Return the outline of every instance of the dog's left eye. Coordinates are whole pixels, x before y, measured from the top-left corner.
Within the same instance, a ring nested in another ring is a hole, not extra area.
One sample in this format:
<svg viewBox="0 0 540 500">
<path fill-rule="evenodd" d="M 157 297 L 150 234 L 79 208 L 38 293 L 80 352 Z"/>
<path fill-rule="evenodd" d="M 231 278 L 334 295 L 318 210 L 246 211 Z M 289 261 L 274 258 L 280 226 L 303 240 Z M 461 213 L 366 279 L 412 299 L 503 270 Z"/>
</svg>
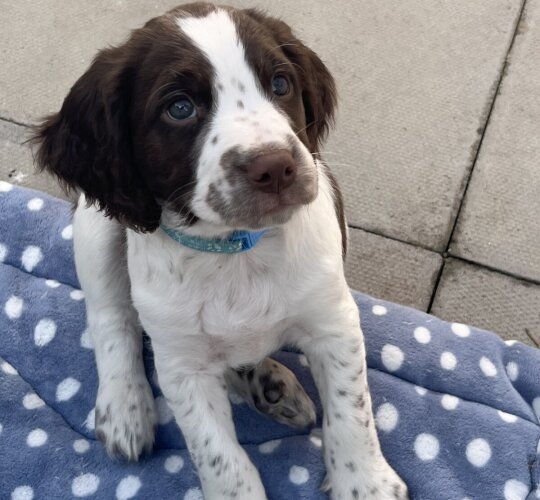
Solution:
<svg viewBox="0 0 540 500">
<path fill-rule="evenodd" d="M 275 95 L 279 96 L 283 96 L 287 95 L 290 91 L 290 84 L 288 80 L 285 76 L 281 75 L 275 75 L 272 80 L 272 90 Z"/>
<path fill-rule="evenodd" d="M 197 112 L 195 104 L 191 100 L 186 97 L 183 97 L 171 104 L 167 110 L 167 113 L 171 119 L 178 121 L 185 120 L 196 116 Z"/>
</svg>

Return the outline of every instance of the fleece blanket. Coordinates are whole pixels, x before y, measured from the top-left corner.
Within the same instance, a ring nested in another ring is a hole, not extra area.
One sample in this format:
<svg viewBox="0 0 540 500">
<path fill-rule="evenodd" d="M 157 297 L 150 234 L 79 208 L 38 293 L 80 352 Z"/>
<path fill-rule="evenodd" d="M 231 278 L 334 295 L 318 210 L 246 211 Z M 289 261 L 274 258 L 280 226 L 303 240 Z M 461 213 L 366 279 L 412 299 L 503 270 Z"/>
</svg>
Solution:
<svg viewBox="0 0 540 500">
<path fill-rule="evenodd" d="M 46 195 L 0 182 L 0 405 L 0 499 L 61 499 L 80 497 L 103 499 L 202 499 L 201 487 L 181 434 L 155 382 L 151 356 L 147 360 L 147 375 L 152 382 L 160 417 L 154 453 L 134 465 L 110 459 L 94 435 L 94 402 L 98 385 L 92 345 L 85 328 L 84 296 L 79 287 L 73 264 L 71 214 L 69 204 Z M 493 334 L 461 324 L 446 323 L 423 313 L 356 293 L 368 352 L 369 380 L 382 449 L 392 465 L 408 484 L 413 500 L 531 500 L 540 498 L 540 352 L 517 342 L 504 342 Z M 301 431 L 290 429 L 252 411 L 244 402 L 231 395 L 238 438 L 260 471 L 269 499 L 326 499 L 319 486 L 324 476 L 320 428 L 321 408 L 304 355 L 283 351 L 274 356 L 294 371 L 318 406 L 318 426 Z"/>
</svg>

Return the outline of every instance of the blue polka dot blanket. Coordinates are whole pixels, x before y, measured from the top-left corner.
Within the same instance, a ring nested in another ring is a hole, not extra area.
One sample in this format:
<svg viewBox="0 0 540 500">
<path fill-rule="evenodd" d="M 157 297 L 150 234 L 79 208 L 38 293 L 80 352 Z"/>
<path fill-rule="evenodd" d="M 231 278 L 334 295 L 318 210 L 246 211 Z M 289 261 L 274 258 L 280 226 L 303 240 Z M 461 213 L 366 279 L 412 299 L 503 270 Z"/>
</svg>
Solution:
<svg viewBox="0 0 540 500">
<path fill-rule="evenodd" d="M 94 436 L 94 403 L 98 384 L 92 345 L 85 328 L 84 296 L 79 287 L 73 263 L 69 204 L 48 195 L 0 183 L 0 498 L 17 500 L 85 497 L 101 499 L 202 499 L 200 485 L 182 437 L 157 386 L 153 385 L 159 416 L 155 451 L 137 464 L 111 460 Z M 410 486 L 411 498 L 421 500 L 531 500 L 540 498 L 540 352 L 515 341 L 503 342 L 494 334 L 461 324 L 444 322 L 423 313 L 356 293 L 368 354 L 369 378 L 376 421 L 383 451 L 391 464 Z M 274 356 L 294 371 L 318 406 L 318 427 L 299 431 L 284 426 L 256 413 L 235 396 L 231 397 L 238 437 L 259 470 L 270 499 L 323 499 L 327 496 L 318 489 L 324 477 L 320 427 L 321 410 L 305 356 L 284 350 Z M 148 355 L 147 374 L 154 381 L 152 362 Z"/>
</svg>

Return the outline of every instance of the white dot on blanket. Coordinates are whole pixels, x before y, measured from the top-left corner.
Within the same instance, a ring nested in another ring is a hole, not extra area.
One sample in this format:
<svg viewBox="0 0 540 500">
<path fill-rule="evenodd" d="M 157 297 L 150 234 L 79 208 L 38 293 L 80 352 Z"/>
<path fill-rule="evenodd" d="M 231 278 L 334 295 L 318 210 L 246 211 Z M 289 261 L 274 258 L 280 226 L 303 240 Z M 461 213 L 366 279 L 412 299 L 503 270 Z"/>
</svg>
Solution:
<svg viewBox="0 0 540 500">
<path fill-rule="evenodd" d="M 62 238 L 66 240 L 71 240 L 73 237 L 73 226 L 70 224 L 63 229 L 61 233 Z"/>
<path fill-rule="evenodd" d="M 93 344 L 92 339 L 90 333 L 88 329 L 85 329 L 81 335 L 80 340 L 80 345 L 84 348 L 89 349 L 93 349 Z"/>
<path fill-rule="evenodd" d="M 182 469 L 184 465 L 184 461 L 182 457 L 178 455 L 170 455 L 165 461 L 164 466 L 166 471 L 172 474 L 178 473 Z"/>
<path fill-rule="evenodd" d="M 439 443 L 436 437 L 430 434 L 424 433 L 418 435 L 415 441 L 414 446 L 415 452 L 419 459 L 423 461 L 428 461 L 432 460 L 436 458 L 439 452 Z"/>
<path fill-rule="evenodd" d="M 273 440 L 260 444 L 258 448 L 259 452 L 263 454 L 269 454 L 274 452 L 281 443 L 281 439 L 275 439 L 277 440 Z"/>
<path fill-rule="evenodd" d="M 309 366 L 309 363 L 307 358 L 305 355 L 301 354 L 298 359 L 299 359 L 299 362 L 302 366 L 307 367 Z"/>
<path fill-rule="evenodd" d="M 310 436 L 309 438 L 311 443 L 316 447 L 319 448 L 323 447 L 322 446 L 322 440 L 320 437 L 316 436 Z"/>
<path fill-rule="evenodd" d="M 70 292 L 70 296 L 72 300 L 79 301 L 85 298 L 84 293 L 82 290 L 74 290 Z"/>
<path fill-rule="evenodd" d="M 423 395 L 427 394 L 427 389 L 423 387 L 414 385 L 415 391 L 421 396 L 425 396 Z"/>
<path fill-rule="evenodd" d="M 491 457 L 491 448 L 489 444 L 486 440 L 481 438 L 477 438 L 469 442 L 466 448 L 466 456 L 468 460 L 473 466 L 478 467 L 483 467 L 487 464 Z"/>
<path fill-rule="evenodd" d="M 21 261 L 24 268 L 27 272 L 31 272 L 39 263 L 43 259 L 43 255 L 41 249 L 36 246 L 28 246 L 23 252 L 21 257 Z"/>
<path fill-rule="evenodd" d="M 533 400 L 532 405 L 533 409 L 539 422 L 540 422 L 540 397 L 537 397 Z"/>
<path fill-rule="evenodd" d="M 39 198 L 33 198 L 27 202 L 27 208 L 31 211 L 38 211 L 42 208 L 44 203 L 43 199 Z"/>
<path fill-rule="evenodd" d="M 515 345 L 518 341 L 516 340 L 506 340 L 505 343 L 506 345 L 511 346 Z"/>
<path fill-rule="evenodd" d="M 133 498 L 137 493 L 141 487 L 141 482 L 138 477 L 133 475 L 129 475 L 121 480 L 117 487 L 116 492 L 116 498 L 119 500 L 127 500 Z"/>
<path fill-rule="evenodd" d="M 11 494 L 11 500 L 32 500 L 34 497 L 34 493 L 33 489 L 29 486 L 27 485 L 23 485 L 25 486 L 19 486 L 14 489 Z"/>
<path fill-rule="evenodd" d="M 422 344 L 426 344 L 430 342 L 431 340 L 431 334 L 430 332 L 427 328 L 420 326 L 414 330 L 414 336 L 417 341 L 418 342 Z"/>
<path fill-rule="evenodd" d="M 8 250 L 6 246 L 4 244 L 0 244 L 0 262 L 4 262 L 4 261 L 8 254 Z"/>
<path fill-rule="evenodd" d="M 3 372 L 9 375 L 18 375 L 18 373 L 17 371 L 13 366 L 6 362 L 3 362 L 0 366 Z"/>
<path fill-rule="evenodd" d="M 93 408 L 88 414 L 86 419 L 84 423 L 86 428 L 92 432 L 95 428 L 95 408 Z"/>
<path fill-rule="evenodd" d="M 525 500 L 529 492 L 529 487 L 525 484 L 520 481 L 513 479 L 506 481 L 504 488 L 504 496 L 505 500 Z"/>
<path fill-rule="evenodd" d="M 387 314 L 387 309 L 385 306 L 379 305 L 374 305 L 372 308 L 372 312 L 373 314 L 378 316 L 382 316 Z"/>
<path fill-rule="evenodd" d="M 13 320 L 17 319 L 21 316 L 24 305 L 24 302 L 22 298 L 12 295 L 6 302 L 4 310 L 9 319 Z"/>
<path fill-rule="evenodd" d="M 460 337 L 467 337 L 469 336 L 471 332 L 470 327 L 464 324 L 460 323 L 452 323 L 451 328 L 454 334 Z"/>
<path fill-rule="evenodd" d="M 322 440 L 322 428 L 313 428 L 309 436 L 310 441 L 314 446 L 318 448 L 322 448 L 323 443 Z"/>
<path fill-rule="evenodd" d="M 450 411 L 455 410 L 459 403 L 459 398 L 455 396 L 447 394 L 446 394 L 442 396 L 441 400 L 441 404 L 443 408 Z"/>
<path fill-rule="evenodd" d="M 0 434 L 1 434 L 3 430 L 3 426 L 0 422 Z"/>
<path fill-rule="evenodd" d="M 77 477 L 73 480 L 72 485 L 72 492 L 74 496 L 79 497 L 83 497 L 93 495 L 97 490 L 99 486 L 100 480 L 96 475 L 89 473 Z"/>
<path fill-rule="evenodd" d="M 516 381 L 519 375 L 519 366 L 514 362 L 508 362 L 506 366 L 506 371 L 509 378 L 512 382 Z"/>
<path fill-rule="evenodd" d="M 454 354 L 448 351 L 446 351 L 441 354 L 440 361 L 442 368 L 446 369 L 447 370 L 454 370 L 457 364 L 457 360 Z"/>
<path fill-rule="evenodd" d="M 23 398 L 23 405 L 26 409 L 31 410 L 40 408 L 44 406 L 45 404 L 43 400 L 35 393 L 31 392 L 26 394 Z"/>
<path fill-rule="evenodd" d="M 49 279 L 45 281 L 45 283 L 48 287 L 53 288 L 57 288 L 61 285 L 60 284 L 57 280 Z"/>
<path fill-rule="evenodd" d="M 39 321 L 34 330 L 34 342 L 36 346 L 41 347 L 45 346 L 52 341 L 55 336 L 57 327 L 54 321 L 48 318 L 44 318 Z"/>
<path fill-rule="evenodd" d="M 402 350 L 398 347 L 390 344 L 386 344 L 382 349 L 381 354 L 382 363 L 388 371 L 393 372 L 398 370 L 401 366 L 403 362 L 404 358 L 404 354 Z"/>
<path fill-rule="evenodd" d="M 232 403 L 236 405 L 244 403 L 245 401 L 243 398 L 234 392 L 229 392 L 228 395 L 228 397 L 231 402 Z"/>
<path fill-rule="evenodd" d="M 4 181 L 0 181 L 0 192 L 8 192 L 12 190 L 13 186 L 13 185 Z"/>
<path fill-rule="evenodd" d="M 385 432 L 389 432 L 393 431 L 396 427 L 399 419 L 399 413 L 395 406 L 390 403 L 383 403 L 378 409 L 375 416 L 376 422 L 376 426 L 381 430 Z"/>
<path fill-rule="evenodd" d="M 73 442 L 73 448 L 76 453 L 81 454 L 82 454 L 89 450 L 90 446 L 88 440 L 84 439 L 78 439 Z"/>
<path fill-rule="evenodd" d="M 202 492 L 199 488 L 190 488 L 186 493 L 183 498 L 183 500 L 204 500 L 204 498 Z"/>
<path fill-rule="evenodd" d="M 155 398 L 156 407 L 158 415 L 158 420 L 160 425 L 165 425 L 169 423 L 173 418 L 173 413 L 168 404 L 166 400 L 163 396 L 158 396 L 160 397 Z"/>
<path fill-rule="evenodd" d="M 293 484 L 297 485 L 301 485 L 305 483 L 309 480 L 309 471 L 305 467 L 293 465 L 290 469 L 289 474 L 289 479 Z"/>
<path fill-rule="evenodd" d="M 26 442 L 29 447 L 39 447 L 45 444 L 48 440 L 48 436 L 46 432 L 42 429 L 37 428 L 30 432 L 27 437 Z"/>
<path fill-rule="evenodd" d="M 498 410 L 497 410 L 499 417 L 504 421 L 508 423 L 512 423 L 516 422 L 518 417 L 515 415 L 511 414 Z"/>
<path fill-rule="evenodd" d="M 495 377 L 497 374 L 497 369 L 491 360 L 490 361 L 487 357 L 483 356 L 479 361 L 479 365 L 481 369 L 485 376 L 490 377 Z"/>
<path fill-rule="evenodd" d="M 56 401 L 61 402 L 66 401 L 72 398 L 79 390 L 82 384 L 77 380 L 71 377 L 68 377 L 58 384 L 56 391 Z"/>
</svg>

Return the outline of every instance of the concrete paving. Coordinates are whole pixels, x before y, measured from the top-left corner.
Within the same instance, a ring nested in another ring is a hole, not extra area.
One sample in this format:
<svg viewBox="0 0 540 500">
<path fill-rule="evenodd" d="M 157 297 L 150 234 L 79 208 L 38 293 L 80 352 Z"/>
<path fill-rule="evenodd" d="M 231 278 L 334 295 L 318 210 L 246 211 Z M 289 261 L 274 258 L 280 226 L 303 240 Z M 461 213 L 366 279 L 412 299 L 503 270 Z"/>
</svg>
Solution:
<svg viewBox="0 0 540 500">
<path fill-rule="evenodd" d="M 33 165 L 33 158 L 31 149 L 28 143 L 30 136 L 30 129 L 26 127 L 4 121 L 0 117 L 0 180 L 5 180 L 14 184 L 35 189 L 40 190 L 61 198 L 66 198 L 65 194 L 59 186 L 58 182 L 50 176 L 46 174 L 41 174 L 36 171 Z"/>
<path fill-rule="evenodd" d="M 520 4 L 519 0 L 416 2 L 364 2 L 357 18 L 346 16 L 349 22 L 343 26 L 345 12 L 325 20 L 338 35 L 332 37 L 328 55 L 339 79 L 342 103 L 337 132 L 328 145 L 328 159 L 335 167 L 345 191 L 350 224 L 437 251 L 445 249 L 478 142 L 494 92 L 494 87 L 511 40 Z"/>
<path fill-rule="evenodd" d="M 431 313 L 444 319 L 473 325 L 499 333 L 506 340 L 517 340 L 532 345 L 540 345 L 540 339 L 538 325 L 538 317 L 540 309 L 540 288 L 527 282 L 479 266 L 450 258 L 445 264 L 441 282 L 436 294 Z"/>
<path fill-rule="evenodd" d="M 509 61 L 508 72 L 502 83 L 494 109 L 468 189 L 463 208 L 450 250 L 452 254 L 502 270 L 540 283 L 540 90 L 540 2 L 529 3 L 524 14 Z"/>
<path fill-rule="evenodd" d="M 350 228 L 349 252 L 346 261 L 346 275 L 350 286 L 365 293 L 426 311 L 429 306 L 433 290 L 443 259 L 439 254 L 412 245 L 406 244 L 362 230 Z"/>
<path fill-rule="evenodd" d="M 323 150 L 344 188 L 352 243 L 346 268 L 351 285 L 367 293 L 436 313 L 442 317 L 493 329 L 505 337 L 517 336 L 532 345 L 540 333 L 540 234 L 537 221 L 540 217 L 540 144 L 537 131 L 540 127 L 540 0 L 455 0 L 451 2 L 365 0 L 361 5 L 350 0 L 246 1 L 229 1 L 239 7 L 258 6 L 289 22 L 300 36 L 321 55 L 335 76 L 340 94 L 340 109 L 336 129 Z M 63 97 L 99 48 L 122 41 L 133 27 L 177 4 L 177 0 L 96 0 L 92 2 L 72 2 L 68 0 L 22 0 L 18 2 L 3 2 L 0 20 L 0 179 L 62 195 L 55 182 L 32 173 L 31 156 L 23 142 L 28 134 L 27 126 L 60 107 Z"/>
</svg>

